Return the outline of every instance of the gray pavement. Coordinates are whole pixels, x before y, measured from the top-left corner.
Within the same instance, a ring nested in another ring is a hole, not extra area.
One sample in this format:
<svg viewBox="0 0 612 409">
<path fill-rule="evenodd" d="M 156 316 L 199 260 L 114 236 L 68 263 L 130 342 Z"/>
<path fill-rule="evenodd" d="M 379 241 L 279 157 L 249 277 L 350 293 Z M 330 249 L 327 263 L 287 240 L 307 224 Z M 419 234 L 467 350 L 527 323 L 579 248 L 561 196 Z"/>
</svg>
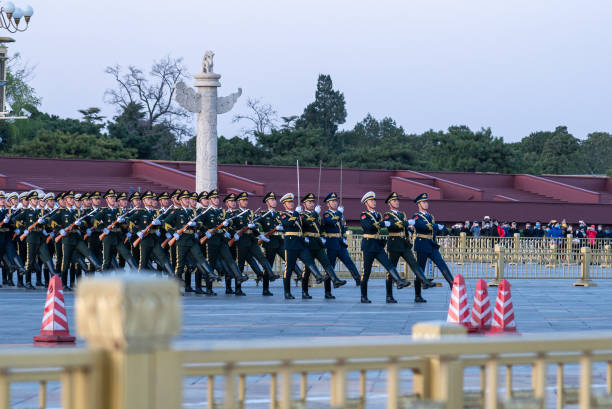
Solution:
<svg viewBox="0 0 612 409">
<path fill-rule="evenodd" d="M 322 287 L 311 288 L 312 300 L 301 300 L 301 288 L 291 287 L 296 300 L 287 301 L 283 298 L 282 284 L 279 279 L 272 286 L 273 297 L 261 297 L 261 289 L 251 279 L 244 287 L 247 297 L 225 296 L 223 287 L 215 289 L 219 296 L 213 297 L 189 295 L 183 298 L 183 331 L 176 341 L 194 341 L 291 337 L 307 338 L 349 336 L 378 336 L 410 334 L 412 325 L 420 321 L 445 320 L 451 295 L 448 286 L 432 288 L 422 292 L 428 303 L 415 305 L 413 288 L 393 289 L 398 304 L 385 304 L 384 280 L 377 279 L 370 282 L 369 298 L 374 302 L 368 305 L 359 303 L 360 293 L 352 281 L 345 286 L 334 290 L 337 300 L 324 300 Z M 598 287 L 572 287 L 572 280 L 511 280 L 512 293 L 518 330 L 523 333 L 562 331 L 579 331 L 612 329 L 612 318 L 609 301 L 612 297 L 612 280 L 597 280 Z M 1 312 L 0 346 L 15 345 L 31 345 L 32 337 L 39 332 L 46 293 L 42 291 L 11 290 L 6 288 L 0 289 L 0 308 Z M 74 293 L 65 293 L 70 325 L 74 325 Z M 471 303 L 476 280 L 466 280 L 468 295 Z M 491 306 L 495 301 L 496 288 L 489 287 Z"/>
</svg>

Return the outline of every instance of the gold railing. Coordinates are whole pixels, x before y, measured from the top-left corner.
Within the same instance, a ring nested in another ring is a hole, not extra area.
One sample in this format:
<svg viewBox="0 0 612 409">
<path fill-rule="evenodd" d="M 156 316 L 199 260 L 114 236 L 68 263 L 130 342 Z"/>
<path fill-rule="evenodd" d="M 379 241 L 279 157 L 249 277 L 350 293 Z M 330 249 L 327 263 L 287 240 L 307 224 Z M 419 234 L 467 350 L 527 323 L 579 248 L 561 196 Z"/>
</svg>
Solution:
<svg viewBox="0 0 612 409">
<path fill-rule="evenodd" d="M 475 408 L 492 409 L 562 407 L 577 403 L 580 409 L 612 407 L 612 332 L 577 333 L 499 337 L 467 337 L 464 327 L 436 323 L 416 324 L 411 337 L 334 338 L 311 340 L 279 340 L 211 342 L 171 345 L 170 340 L 179 333 L 181 316 L 178 286 L 173 282 L 150 278 L 127 278 L 85 279 L 78 287 L 76 307 L 78 334 L 87 341 L 87 348 L 0 350 L 0 409 L 12 408 L 11 387 L 23 382 L 36 382 L 39 386 L 39 408 L 48 407 L 47 382 L 60 382 L 62 402 L 52 402 L 66 409 L 166 409 L 194 406 L 194 401 L 184 401 L 184 388 L 190 385 L 190 396 L 206 397 L 207 407 L 233 409 L 264 406 L 273 409 L 305 408 L 315 398 L 320 407 L 343 408 L 429 408 L 452 409 Z M 384 389 L 374 388 L 369 373 L 385 384 Z M 314 382 L 319 384 L 315 390 L 309 386 Z M 207 383 L 197 382 L 204 377 Z"/>
<path fill-rule="evenodd" d="M 440 246 L 440 252 L 453 273 L 460 273 L 466 278 L 476 278 L 493 279 L 496 275 L 496 266 L 499 266 L 499 253 L 496 248 L 503 249 L 503 264 L 505 277 L 515 279 L 549 279 L 553 278 L 576 279 L 580 277 L 585 258 L 582 249 L 587 247 L 590 251 L 589 273 L 591 278 L 598 279 L 612 278 L 612 239 L 576 239 L 570 235 L 562 239 L 538 238 L 524 238 L 517 235 L 508 238 L 468 237 L 463 233 L 459 236 L 440 236 L 437 241 Z M 363 254 L 360 249 L 362 235 L 349 234 L 348 251 L 360 273 L 363 267 Z M 371 278 L 385 278 L 385 272 L 378 262 L 374 262 Z M 429 261 L 425 272 L 432 277 L 441 280 L 442 276 L 437 268 Z M 408 279 L 413 279 L 414 275 L 402 259 L 397 269 Z M 339 260 L 335 267 L 341 277 L 347 278 L 351 275 Z M 284 263 L 277 258 L 274 268 L 278 272 L 283 272 Z"/>
</svg>

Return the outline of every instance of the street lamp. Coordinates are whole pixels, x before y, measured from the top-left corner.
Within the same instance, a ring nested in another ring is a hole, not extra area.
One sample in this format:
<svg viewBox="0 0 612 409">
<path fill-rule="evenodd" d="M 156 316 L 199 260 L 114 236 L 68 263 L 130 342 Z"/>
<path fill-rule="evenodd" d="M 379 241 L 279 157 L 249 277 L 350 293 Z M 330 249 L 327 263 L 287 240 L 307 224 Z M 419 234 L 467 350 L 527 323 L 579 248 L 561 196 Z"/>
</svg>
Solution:
<svg viewBox="0 0 612 409">
<path fill-rule="evenodd" d="M 4 28 L 12 33 L 25 31 L 29 26 L 29 22 L 34 12 L 32 7 L 28 5 L 22 9 L 20 8 L 16 8 L 13 2 L 8 1 L 0 9 L 0 28 Z M 25 25 L 19 23 L 23 20 L 25 21 Z"/>
</svg>

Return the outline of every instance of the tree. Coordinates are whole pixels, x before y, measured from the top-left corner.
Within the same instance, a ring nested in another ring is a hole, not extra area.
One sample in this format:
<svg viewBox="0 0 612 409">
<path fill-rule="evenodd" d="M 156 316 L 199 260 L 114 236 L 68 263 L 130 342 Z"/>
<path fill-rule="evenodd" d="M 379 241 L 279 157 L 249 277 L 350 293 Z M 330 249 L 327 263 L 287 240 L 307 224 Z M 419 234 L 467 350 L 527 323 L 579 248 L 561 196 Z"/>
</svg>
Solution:
<svg viewBox="0 0 612 409">
<path fill-rule="evenodd" d="M 569 174 L 580 172 L 584 168 L 579 159 L 579 140 L 569 133 L 566 126 L 557 126 L 554 132 L 546 131 L 534 132 L 527 137 L 523 138 L 518 146 L 518 152 L 522 158 L 522 162 L 520 167 L 522 172 L 538 174 Z"/>
<path fill-rule="evenodd" d="M 328 138 L 333 138 L 337 131 L 339 125 L 345 123 L 347 114 L 345 106 L 344 94 L 333 89 L 333 85 L 330 75 L 319 74 L 315 96 L 315 101 L 308 105 L 301 116 L 296 122 L 296 128 L 319 128 L 323 130 L 323 134 Z"/>
<path fill-rule="evenodd" d="M 234 164 L 238 163 L 243 164 L 259 164 L 263 163 L 263 158 L 262 151 L 251 143 L 247 138 L 234 137 L 229 139 L 222 136 L 218 138 L 218 162 L 223 163 Z"/>
<path fill-rule="evenodd" d="M 34 69 L 26 64 L 22 62 L 20 53 L 16 53 L 8 60 L 6 77 L 7 81 L 5 88 L 6 100 L 10 108 L 10 114 L 14 116 L 24 115 L 24 110 L 30 111 L 35 108 L 41 105 L 41 99 L 37 96 L 33 87 L 28 84 L 28 81 L 32 79 Z"/>
<path fill-rule="evenodd" d="M 275 128 L 275 125 L 277 121 L 277 112 L 273 109 L 271 105 L 262 103 L 259 99 L 248 98 L 247 103 L 248 113 L 244 114 L 238 114 L 234 116 L 232 122 L 236 123 L 245 121 L 249 124 L 247 128 L 243 128 L 242 131 L 243 136 L 249 137 L 253 137 L 255 134 L 268 132 Z"/>
<path fill-rule="evenodd" d="M 110 137 L 97 135 L 72 133 L 68 133 L 60 131 L 55 131 L 40 129 L 34 138 L 26 141 L 12 148 L 8 153 L 17 156 L 62 158 L 110 159 L 128 159 L 134 157 L 134 152 L 124 147 L 119 140 Z"/>
<path fill-rule="evenodd" d="M 147 78 L 141 69 L 130 65 L 125 72 L 120 65 L 106 68 L 106 73 L 112 76 L 116 83 L 116 87 L 105 92 L 106 102 L 116 106 L 118 112 L 123 113 L 130 107 L 139 106 L 143 114 L 141 118 L 144 122 L 144 126 L 150 130 L 157 124 L 163 123 L 180 139 L 190 132 L 183 120 L 189 116 L 188 112 L 172 101 L 175 84 L 187 78 L 187 71 L 183 64 L 181 59 L 173 59 L 168 56 L 156 62 L 155 60 Z"/>
<path fill-rule="evenodd" d="M 97 107 L 89 107 L 91 108 L 77 110 L 79 111 L 78 112 L 82 114 L 83 118 L 86 122 L 93 123 L 102 123 L 105 118 L 104 116 L 100 115 L 101 109 Z"/>
<path fill-rule="evenodd" d="M 605 174 L 608 170 L 612 170 L 612 135 L 605 132 L 595 132 L 589 134 L 586 140 L 580 142 L 580 148 L 582 161 L 581 162 L 584 167 L 586 173 L 593 174 Z"/>
</svg>

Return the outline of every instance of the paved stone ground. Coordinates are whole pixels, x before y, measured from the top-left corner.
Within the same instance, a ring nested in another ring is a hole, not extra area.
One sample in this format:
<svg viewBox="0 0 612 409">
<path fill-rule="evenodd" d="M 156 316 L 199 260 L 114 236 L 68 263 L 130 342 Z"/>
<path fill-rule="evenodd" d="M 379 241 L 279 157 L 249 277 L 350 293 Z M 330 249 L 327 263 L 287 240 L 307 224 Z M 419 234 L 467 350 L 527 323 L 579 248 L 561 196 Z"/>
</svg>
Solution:
<svg viewBox="0 0 612 409">
<path fill-rule="evenodd" d="M 362 337 L 410 334 L 412 325 L 420 321 L 445 320 L 450 298 L 448 286 L 435 288 L 424 291 L 427 304 L 413 304 L 414 292 L 411 287 L 394 292 L 399 304 L 391 305 L 385 304 L 384 280 L 371 280 L 369 295 L 374 304 L 366 305 L 359 303 L 359 289 L 350 284 L 335 290 L 336 300 L 323 300 L 323 287 L 311 288 L 312 300 L 301 300 L 299 288 L 291 287 L 297 300 L 285 301 L 282 296 L 282 285 L 280 281 L 272 284 L 273 297 L 262 297 L 252 281 L 248 282 L 244 289 L 248 297 L 237 297 L 223 294 L 223 288 L 216 289 L 218 297 L 188 296 L 183 298 L 184 311 L 183 332 L 176 342 L 186 341 L 205 344 L 207 340 L 271 338 L 310 338 L 347 336 Z M 598 287 L 572 287 L 572 280 L 511 280 L 512 292 L 518 330 L 523 333 L 569 331 L 612 330 L 612 317 L 609 300 L 612 296 L 612 280 L 597 281 Z M 0 292 L 0 346 L 31 346 L 32 336 L 39 332 L 45 298 L 45 291 L 28 292 L 3 288 Z M 311 374 L 309 378 L 309 408 L 328 407 L 329 374 Z M 247 407 L 266 408 L 269 378 L 262 376 L 248 377 Z M 186 408 L 205 408 L 206 378 L 189 378 L 184 381 Z M 385 372 L 368 372 L 369 407 L 385 407 Z M 37 406 L 36 384 L 16 384 L 11 387 L 13 407 L 20 408 Z M 515 385 L 527 388 L 529 384 L 528 368 L 515 371 Z M 595 390 L 604 388 L 605 367 L 596 367 L 593 374 Z M 49 384 L 49 407 L 59 407 L 59 385 Z M 70 323 L 74 327 L 74 294 L 67 293 L 66 302 Z M 478 384 L 477 374 L 466 374 L 466 388 L 475 388 Z M 467 280 L 467 288 L 470 301 L 475 287 L 475 280 Z M 348 389 L 354 394 L 359 388 L 356 377 Z M 566 384 L 572 384 L 576 376 L 570 372 L 566 376 Z M 411 377 L 407 374 L 403 379 L 406 389 L 410 389 Z M 491 288 L 490 300 L 494 306 L 496 288 Z M 218 398 L 222 397 L 222 383 L 216 385 Z M 554 372 L 552 367 L 549 384 L 554 386 Z M 550 401 L 554 403 L 554 391 L 551 391 Z"/>
</svg>

